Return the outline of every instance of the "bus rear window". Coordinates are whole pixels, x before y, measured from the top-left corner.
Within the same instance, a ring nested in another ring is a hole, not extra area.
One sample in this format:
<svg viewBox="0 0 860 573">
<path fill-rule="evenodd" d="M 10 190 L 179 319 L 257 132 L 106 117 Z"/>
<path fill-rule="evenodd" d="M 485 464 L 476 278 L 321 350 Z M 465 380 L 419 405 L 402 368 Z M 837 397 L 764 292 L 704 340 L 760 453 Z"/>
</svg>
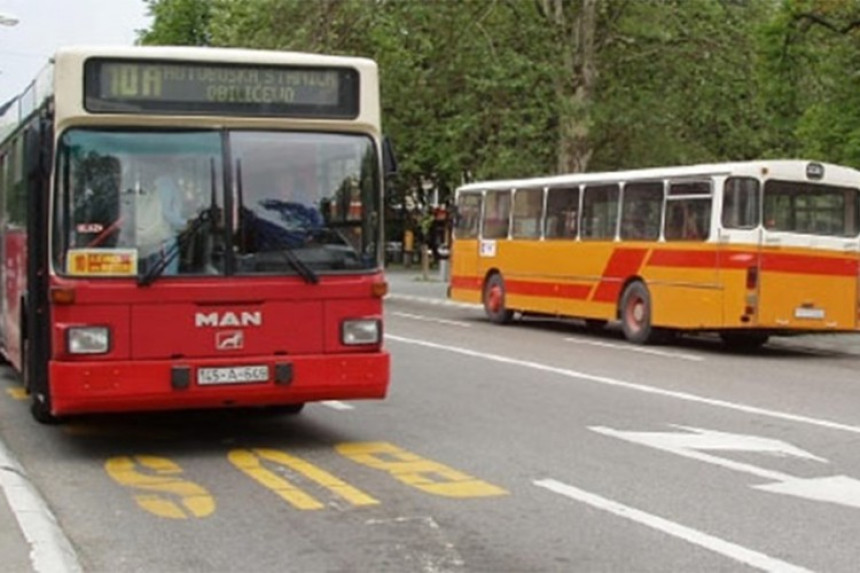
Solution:
<svg viewBox="0 0 860 573">
<path fill-rule="evenodd" d="M 858 189 L 798 182 L 771 180 L 764 184 L 764 217 L 765 227 L 770 230 L 829 236 L 855 236 L 858 232 L 857 214 L 858 206 Z"/>
</svg>

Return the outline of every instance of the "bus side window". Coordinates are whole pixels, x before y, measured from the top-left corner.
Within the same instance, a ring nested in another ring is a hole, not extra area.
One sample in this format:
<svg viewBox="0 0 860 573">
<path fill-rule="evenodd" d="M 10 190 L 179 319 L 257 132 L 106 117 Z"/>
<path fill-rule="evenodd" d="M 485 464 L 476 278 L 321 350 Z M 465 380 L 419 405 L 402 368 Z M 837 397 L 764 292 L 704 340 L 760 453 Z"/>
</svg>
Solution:
<svg viewBox="0 0 860 573">
<path fill-rule="evenodd" d="M 511 203 L 511 193 L 508 189 L 503 191 L 489 191 L 486 193 L 482 236 L 486 239 L 507 239 L 509 232 L 510 213 Z"/>
<path fill-rule="evenodd" d="M 618 184 L 600 185 L 587 186 L 584 191 L 583 203 L 582 238 L 605 239 L 611 240 L 615 238 L 618 219 L 620 190 Z"/>
<path fill-rule="evenodd" d="M 461 239 L 477 237 L 479 228 L 482 197 L 479 193 L 463 193 L 458 196 L 455 211 L 454 234 L 456 237 Z"/>
<path fill-rule="evenodd" d="M 667 201 L 667 213 L 664 233 L 666 240 L 691 241 L 703 241 L 707 239 L 710 231 L 710 200 L 700 199 L 680 199 Z"/>
<path fill-rule="evenodd" d="M 722 216 L 722 224 L 725 228 L 748 229 L 756 227 L 760 220 L 760 186 L 758 180 L 750 177 L 732 177 L 727 179 L 724 186 Z"/>
<path fill-rule="evenodd" d="M 622 206 L 621 238 L 631 240 L 655 240 L 659 239 L 660 221 L 660 214 L 662 207 L 664 191 L 662 182 L 634 182 L 625 185 Z"/>
<path fill-rule="evenodd" d="M 576 238 L 578 231 L 579 198 L 580 194 L 578 186 L 570 188 L 550 188 L 547 192 L 545 229 L 545 237 L 552 239 L 571 239 Z"/>
<path fill-rule="evenodd" d="M 539 188 L 533 188 L 531 189 L 519 189 L 515 191 L 514 199 L 513 218 L 513 238 L 539 238 L 540 234 L 539 222 L 541 217 L 543 190 Z"/>
</svg>

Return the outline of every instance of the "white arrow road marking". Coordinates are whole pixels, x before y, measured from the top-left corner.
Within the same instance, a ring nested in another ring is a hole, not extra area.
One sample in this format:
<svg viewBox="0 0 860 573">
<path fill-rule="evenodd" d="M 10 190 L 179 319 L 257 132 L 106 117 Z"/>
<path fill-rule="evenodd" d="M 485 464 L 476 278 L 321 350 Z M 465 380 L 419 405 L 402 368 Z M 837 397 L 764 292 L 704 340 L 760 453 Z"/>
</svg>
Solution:
<svg viewBox="0 0 860 573">
<path fill-rule="evenodd" d="M 826 463 L 826 460 L 782 441 L 753 436 L 725 433 L 694 428 L 677 427 L 690 430 L 695 433 L 633 432 L 620 431 L 597 426 L 589 428 L 601 434 L 644 445 L 728 469 L 753 475 L 775 483 L 751 486 L 756 489 L 818 501 L 822 501 L 850 507 L 860 508 L 860 481 L 846 476 L 832 476 L 806 479 L 744 463 L 734 461 L 698 451 L 699 449 L 754 452 L 783 456 L 789 456 Z"/>
<path fill-rule="evenodd" d="M 535 485 L 599 509 L 633 521 L 704 548 L 744 564 L 764 571 L 784 573 L 809 573 L 809 570 L 699 531 L 597 495 L 552 479 L 534 480 Z"/>
<path fill-rule="evenodd" d="M 765 453 L 786 457 L 795 457 L 827 463 L 827 459 L 821 458 L 785 442 L 779 440 L 748 435 L 727 433 L 717 431 L 679 425 L 669 425 L 689 432 L 624 432 L 602 427 L 591 427 L 592 430 L 603 434 L 665 450 L 680 453 L 684 450 L 722 450 Z"/>
<path fill-rule="evenodd" d="M 779 493 L 819 501 L 828 502 L 851 507 L 860 508 L 860 481 L 846 476 L 839 475 L 827 477 L 806 479 L 794 478 L 780 482 L 752 487 L 760 490 L 775 493 Z"/>
</svg>

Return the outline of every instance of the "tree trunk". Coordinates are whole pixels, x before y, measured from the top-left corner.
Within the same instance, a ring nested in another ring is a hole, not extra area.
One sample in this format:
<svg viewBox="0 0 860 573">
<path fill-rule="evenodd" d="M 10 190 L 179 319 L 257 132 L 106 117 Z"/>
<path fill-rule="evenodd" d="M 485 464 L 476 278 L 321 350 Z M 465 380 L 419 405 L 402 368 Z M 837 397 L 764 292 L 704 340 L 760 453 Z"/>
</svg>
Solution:
<svg viewBox="0 0 860 573">
<path fill-rule="evenodd" d="M 557 35 L 562 40 L 561 73 L 557 76 L 555 89 L 560 109 L 557 154 L 557 168 L 560 173 L 585 172 L 593 152 L 590 141 L 591 101 L 594 83 L 596 78 L 595 39 L 597 0 L 539 0 L 544 15 L 556 29 Z"/>
</svg>

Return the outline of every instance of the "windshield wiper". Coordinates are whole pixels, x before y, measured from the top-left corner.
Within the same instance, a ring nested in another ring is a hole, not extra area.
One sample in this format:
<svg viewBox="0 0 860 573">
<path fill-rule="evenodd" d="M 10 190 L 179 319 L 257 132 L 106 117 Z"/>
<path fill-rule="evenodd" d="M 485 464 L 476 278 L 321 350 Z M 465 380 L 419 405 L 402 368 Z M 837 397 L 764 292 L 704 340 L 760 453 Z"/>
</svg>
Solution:
<svg viewBox="0 0 860 573">
<path fill-rule="evenodd" d="M 138 278 L 138 286 L 148 286 L 157 278 L 162 275 L 164 271 L 173 261 L 185 247 L 191 238 L 195 237 L 200 230 L 212 220 L 211 209 L 205 209 L 196 217 L 186 229 L 179 234 L 177 241 L 173 243 L 147 272 Z"/>
<path fill-rule="evenodd" d="M 258 225 L 256 231 L 259 232 L 265 243 L 273 246 L 275 251 L 280 254 L 289 265 L 304 279 L 307 284 L 319 284 L 319 277 L 311 268 L 298 257 L 290 246 L 278 236 L 263 229 L 262 225 Z M 240 226 L 245 224 L 243 213 L 248 212 L 254 217 L 258 217 L 244 207 L 243 200 L 243 188 L 241 166 L 241 162 L 237 158 L 236 165 L 236 176 L 237 188 L 238 210 L 240 214 Z"/>
<path fill-rule="evenodd" d="M 213 224 L 217 219 L 216 182 L 215 162 L 212 158 L 210 168 L 211 187 L 210 200 L 210 206 L 198 214 L 191 222 L 187 228 L 178 235 L 177 239 L 170 247 L 145 274 L 138 277 L 138 286 L 148 286 L 157 278 L 162 275 L 164 271 L 173 261 L 185 247 L 192 238 L 196 237 L 199 231 L 207 224 Z"/>
</svg>

